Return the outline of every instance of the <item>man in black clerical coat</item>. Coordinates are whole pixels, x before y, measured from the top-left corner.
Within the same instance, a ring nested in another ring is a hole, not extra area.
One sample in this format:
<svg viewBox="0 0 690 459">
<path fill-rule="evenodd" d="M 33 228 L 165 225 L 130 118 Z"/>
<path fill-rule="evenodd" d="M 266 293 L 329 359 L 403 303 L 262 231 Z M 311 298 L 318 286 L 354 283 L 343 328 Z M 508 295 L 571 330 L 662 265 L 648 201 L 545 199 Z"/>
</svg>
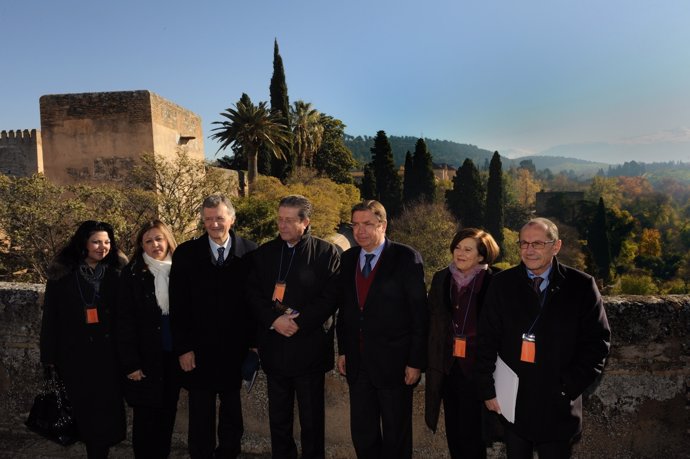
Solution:
<svg viewBox="0 0 690 459">
<path fill-rule="evenodd" d="M 273 458 L 297 458 L 297 450 L 293 437 L 294 401 L 297 397 L 301 433 L 302 459 L 324 459 L 324 423 L 325 419 L 324 394 L 325 373 L 333 368 L 334 355 L 332 317 L 336 310 L 336 283 L 339 266 L 339 255 L 334 245 L 311 235 L 309 229 L 312 206 L 305 196 L 291 195 L 281 199 L 278 209 L 278 237 L 262 245 L 254 254 L 249 289 L 252 306 L 259 324 L 259 351 L 262 367 L 267 376 L 267 385 L 272 452 Z"/>
</svg>

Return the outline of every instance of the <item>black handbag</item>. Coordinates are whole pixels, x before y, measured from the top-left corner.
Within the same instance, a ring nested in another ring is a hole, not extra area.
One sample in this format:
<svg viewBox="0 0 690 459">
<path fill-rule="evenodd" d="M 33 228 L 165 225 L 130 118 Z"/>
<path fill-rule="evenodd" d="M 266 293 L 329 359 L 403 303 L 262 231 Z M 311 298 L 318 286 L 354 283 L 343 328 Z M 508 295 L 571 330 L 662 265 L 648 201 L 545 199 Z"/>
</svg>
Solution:
<svg viewBox="0 0 690 459">
<path fill-rule="evenodd" d="M 63 381 L 55 371 L 45 381 L 42 391 L 36 396 L 25 425 L 31 430 L 48 439 L 65 446 L 75 443 L 78 438 L 76 424 L 72 412 L 72 407 L 67 397 Z"/>
</svg>

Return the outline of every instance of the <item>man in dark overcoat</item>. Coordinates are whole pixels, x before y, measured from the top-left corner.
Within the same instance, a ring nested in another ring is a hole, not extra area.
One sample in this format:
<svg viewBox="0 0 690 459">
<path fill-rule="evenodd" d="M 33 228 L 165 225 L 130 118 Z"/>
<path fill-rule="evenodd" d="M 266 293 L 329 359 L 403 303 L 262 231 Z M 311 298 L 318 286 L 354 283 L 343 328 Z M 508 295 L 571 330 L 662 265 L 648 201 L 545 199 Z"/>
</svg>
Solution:
<svg viewBox="0 0 690 459">
<path fill-rule="evenodd" d="M 254 343 L 256 326 L 247 301 L 246 292 L 248 265 L 248 254 L 256 248 L 256 244 L 237 236 L 231 228 L 235 221 L 235 211 L 229 199 L 222 195 L 210 195 L 202 203 L 201 216 L 206 233 L 199 238 L 182 243 L 174 252 L 170 278 L 170 315 L 173 349 L 178 356 L 183 375 L 183 386 L 189 391 L 189 414 L 188 445 L 191 458 L 235 458 L 240 454 L 243 425 L 240 397 L 242 363 Z M 217 448 L 216 443 L 216 398 L 220 400 L 217 423 Z"/>
<path fill-rule="evenodd" d="M 302 195 L 291 195 L 283 198 L 278 205 L 278 237 L 260 246 L 254 256 L 249 288 L 253 309 L 259 323 L 259 353 L 262 367 L 267 376 L 268 404 L 272 455 L 276 458 L 297 458 L 297 449 L 293 436 L 294 403 L 297 396 L 302 444 L 302 458 L 309 459 L 323 458 L 325 453 L 324 440 L 324 393 L 325 373 L 333 368 L 333 317 L 336 309 L 336 283 L 340 259 L 334 245 L 311 235 L 309 229 L 313 205 Z"/>
<path fill-rule="evenodd" d="M 497 354 L 519 377 L 514 423 L 505 422 L 505 438 L 508 458 L 532 458 L 533 450 L 537 451 L 540 458 L 570 458 L 573 443 L 580 437 L 582 426 L 582 394 L 602 372 L 610 344 L 610 330 L 600 294 L 594 279 L 589 275 L 560 263 L 556 258 L 562 244 L 555 224 L 548 219 L 534 218 L 521 228 L 519 243 L 522 264 L 495 275 L 488 291 L 478 329 L 478 354 L 476 366 L 479 390 L 488 409 L 500 413 L 502 408 L 497 401 L 493 375 Z"/>
<path fill-rule="evenodd" d="M 368 200 L 354 206 L 352 213 L 353 235 L 359 246 L 347 250 L 342 256 L 340 284 L 340 307 L 337 323 L 338 349 L 338 368 L 341 374 L 346 375 L 350 391 L 351 434 L 358 458 L 410 458 L 412 454 L 412 403 L 413 389 L 426 365 L 428 312 L 421 255 L 411 247 L 391 241 L 385 237 L 387 224 L 386 210 L 378 201 Z"/>
<path fill-rule="evenodd" d="M 298 458 L 297 449 L 293 436 L 294 402 L 297 397 L 301 433 L 302 459 L 324 459 L 325 412 L 324 399 L 325 373 L 334 367 L 333 319 L 336 309 L 336 284 L 339 267 L 339 255 L 334 245 L 311 235 L 309 230 L 313 204 L 302 195 L 290 195 L 281 199 L 278 208 L 278 237 L 264 244 L 255 252 L 250 278 L 250 295 L 253 309 L 259 323 L 259 351 L 262 367 L 267 377 L 267 385 L 272 453 L 273 458 Z"/>
</svg>

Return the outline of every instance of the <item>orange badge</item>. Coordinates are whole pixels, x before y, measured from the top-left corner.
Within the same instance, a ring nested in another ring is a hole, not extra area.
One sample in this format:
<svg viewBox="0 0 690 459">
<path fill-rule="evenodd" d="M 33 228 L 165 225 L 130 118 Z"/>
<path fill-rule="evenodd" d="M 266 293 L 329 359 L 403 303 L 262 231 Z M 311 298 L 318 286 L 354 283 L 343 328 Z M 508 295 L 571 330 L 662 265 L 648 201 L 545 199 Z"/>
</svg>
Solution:
<svg viewBox="0 0 690 459">
<path fill-rule="evenodd" d="M 286 288 L 286 283 L 282 282 L 277 282 L 275 285 L 272 300 L 282 302 Z"/>
<path fill-rule="evenodd" d="M 453 356 L 460 358 L 466 358 L 466 338 L 463 336 L 456 336 L 454 339 Z"/>
<path fill-rule="evenodd" d="M 531 363 L 535 363 L 536 348 L 534 335 L 523 334 L 521 353 L 520 360 L 524 362 Z"/>
<path fill-rule="evenodd" d="M 86 323 L 89 324 L 97 324 L 99 321 L 97 308 L 87 308 L 86 311 Z"/>
</svg>

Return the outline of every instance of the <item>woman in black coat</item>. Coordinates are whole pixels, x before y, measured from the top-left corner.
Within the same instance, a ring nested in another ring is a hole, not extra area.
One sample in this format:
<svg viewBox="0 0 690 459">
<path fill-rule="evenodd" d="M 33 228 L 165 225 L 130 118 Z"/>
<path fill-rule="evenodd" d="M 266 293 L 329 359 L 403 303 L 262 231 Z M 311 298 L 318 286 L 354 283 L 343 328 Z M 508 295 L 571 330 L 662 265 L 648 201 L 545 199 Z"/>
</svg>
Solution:
<svg viewBox="0 0 690 459">
<path fill-rule="evenodd" d="M 110 447 L 124 439 L 126 434 L 126 425 L 113 332 L 119 269 L 127 260 L 119 256 L 111 225 L 102 222 L 84 221 L 65 247 L 61 250 L 49 267 L 43 312 L 40 342 L 41 361 L 45 366 L 54 368 L 63 379 L 71 402 L 80 438 L 84 441 L 89 459 L 107 458 Z"/>
<path fill-rule="evenodd" d="M 441 402 L 443 400 L 447 441 L 451 458 L 486 458 L 486 448 L 482 426 L 482 412 L 484 405 L 477 393 L 474 378 L 474 364 L 476 356 L 476 331 L 483 298 L 492 277 L 492 272 L 489 266 L 498 256 L 499 248 L 491 235 L 482 230 L 474 228 L 464 228 L 455 235 L 450 245 L 453 260 L 448 267 L 436 273 L 433 278 L 428 300 L 430 315 L 430 326 L 425 391 L 425 420 L 429 428 L 435 431 L 437 426 Z"/>
<path fill-rule="evenodd" d="M 176 241 L 168 226 L 157 219 L 145 224 L 137 234 L 135 252 L 132 261 L 122 270 L 118 303 L 117 326 L 118 330 L 117 343 L 122 370 L 125 375 L 125 398 L 133 408 L 133 431 L 132 440 L 135 457 L 148 459 L 167 458 L 170 452 L 180 387 L 178 358 L 173 354 L 169 318 L 168 284 L 173 252 L 176 246 Z"/>
</svg>

